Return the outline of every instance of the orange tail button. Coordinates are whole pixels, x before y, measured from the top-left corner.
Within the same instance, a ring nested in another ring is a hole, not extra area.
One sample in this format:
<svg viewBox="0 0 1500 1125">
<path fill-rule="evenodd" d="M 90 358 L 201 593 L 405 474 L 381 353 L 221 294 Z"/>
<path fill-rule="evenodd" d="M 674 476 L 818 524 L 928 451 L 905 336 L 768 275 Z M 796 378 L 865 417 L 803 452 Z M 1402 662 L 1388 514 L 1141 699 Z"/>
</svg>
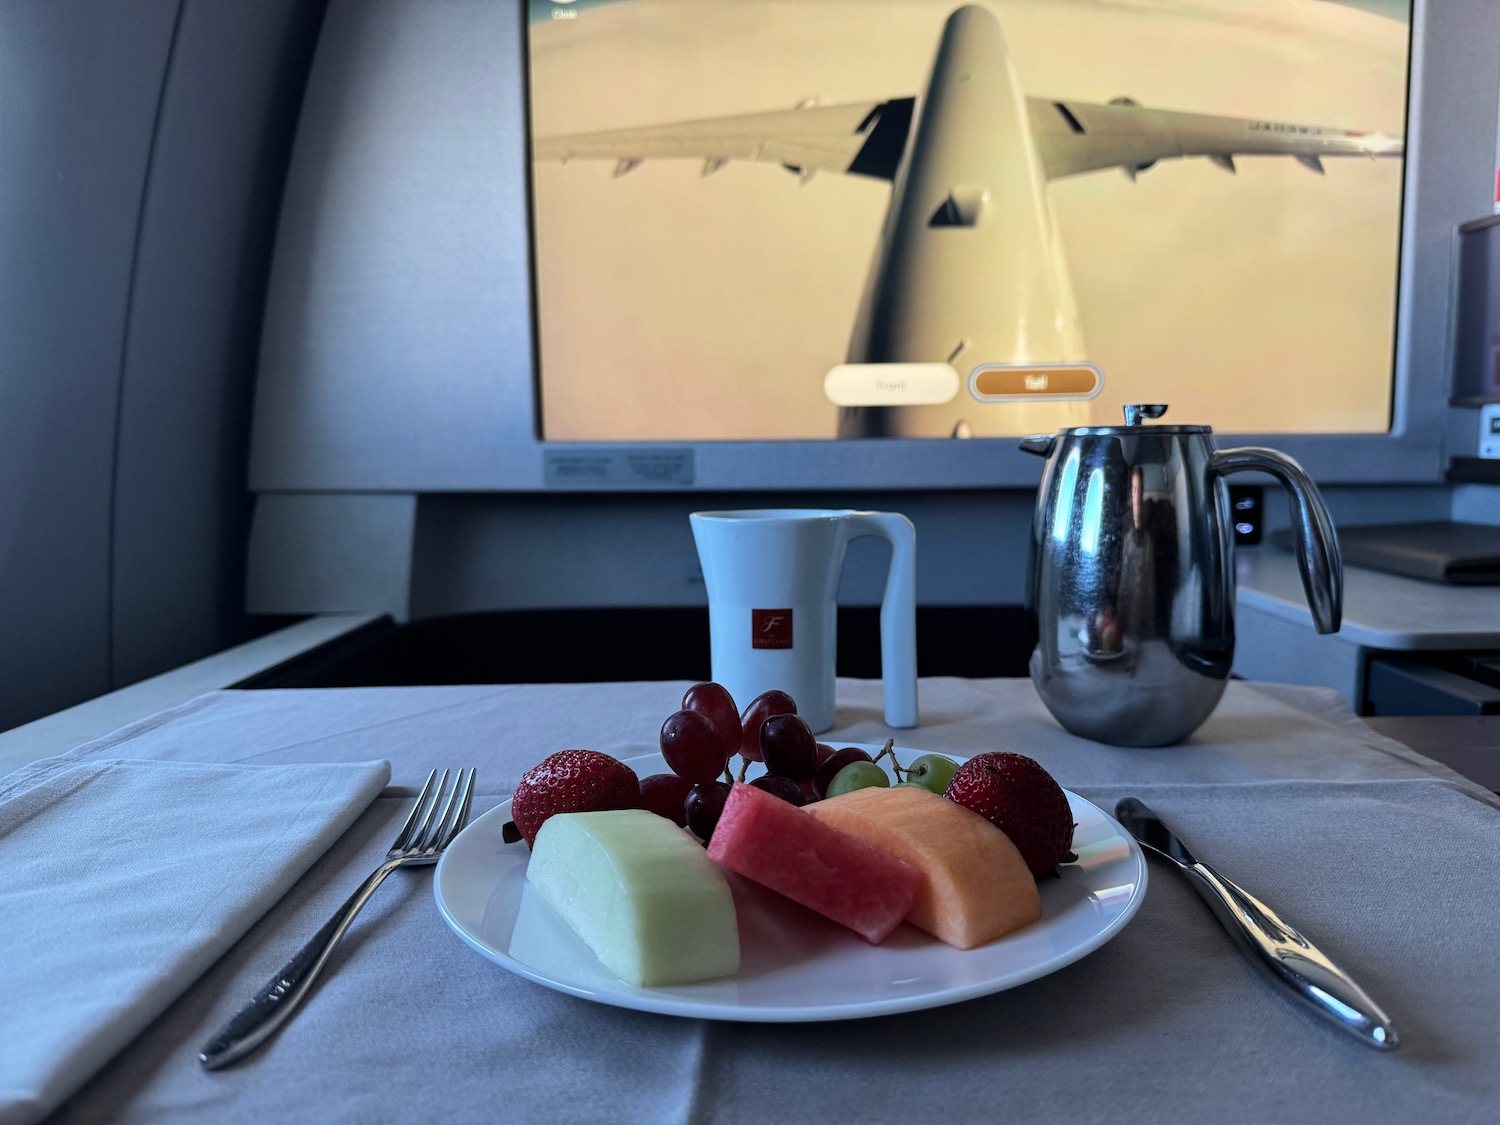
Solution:
<svg viewBox="0 0 1500 1125">
<path fill-rule="evenodd" d="M 1063 365 L 987 365 L 975 369 L 970 378 L 970 390 L 973 397 L 981 401 L 1023 398 L 1086 398 L 1094 396 L 1102 389 L 1103 379 L 1099 369 L 1091 364 L 1067 364 Z"/>
</svg>

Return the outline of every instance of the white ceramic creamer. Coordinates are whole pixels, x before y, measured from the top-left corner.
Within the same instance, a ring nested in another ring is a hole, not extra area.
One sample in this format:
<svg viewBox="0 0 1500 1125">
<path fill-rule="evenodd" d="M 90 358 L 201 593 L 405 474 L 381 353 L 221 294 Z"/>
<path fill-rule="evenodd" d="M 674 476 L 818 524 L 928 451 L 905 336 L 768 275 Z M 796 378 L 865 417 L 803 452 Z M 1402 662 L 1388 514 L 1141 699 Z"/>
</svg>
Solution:
<svg viewBox="0 0 1500 1125">
<path fill-rule="evenodd" d="M 886 724 L 907 729 L 918 722 L 915 633 L 915 530 L 909 519 L 899 514 L 838 509 L 753 509 L 694 513 L 690 517 L 709 600 L 713 679 L 727 688 L 742 708 L 763 691 L 778 689 L 790 693 L 814 733 L 832 728 L 835 716 L 836 597 L 849 541 L 864 536 L 879 536 L 892 544 L 892 556 L 881 608 L 881 653 Z"/>
</svg>

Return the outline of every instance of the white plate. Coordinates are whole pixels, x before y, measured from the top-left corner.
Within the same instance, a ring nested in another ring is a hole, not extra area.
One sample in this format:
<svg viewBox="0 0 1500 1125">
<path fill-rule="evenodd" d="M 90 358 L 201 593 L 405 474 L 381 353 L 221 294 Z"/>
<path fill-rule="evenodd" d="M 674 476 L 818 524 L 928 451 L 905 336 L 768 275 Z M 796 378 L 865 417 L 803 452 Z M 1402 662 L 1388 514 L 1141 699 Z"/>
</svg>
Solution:
<svg viewBox="0 0 1500 1125">
<path fill-rule="evenodd" d="M 904 923 L 880 946 L 870 946 L 851 931 L 746 880 L 730 875 L 739 919 L 743 963 L 737 976 L 685 986 L 635 988 L 612 975 L 525 879 L 529 850 L 524 843 L 504 844 L 500 830 L 509 817 L 509 801 L 478 817 L 453 841 L 436 867 L 433 890 L 443 917 L 460 938 L 492 962 L 542 985 L 604 1004 L 671 1015 L 735 1021 L 798 1022 L 868 1017 L 935 1007 L 1001 991 L 1051 973 L 1087 955 L 1117 934 L 1136 913 L 1147 887 L 1147 871 L 1139 846 L 1113 818 L 1071 791 L 1067 794 L 1077 826 L 1073 846 L 1079 862 L 1061 867 L 1061 878 L 1040 880 L 1043 920 L 988 945 L 962 952 Z M 640 777 L 667 771 L 659 754 L 626 760 Z M 923 752 L 897 749 L 904 762 Z"/>
</svg>

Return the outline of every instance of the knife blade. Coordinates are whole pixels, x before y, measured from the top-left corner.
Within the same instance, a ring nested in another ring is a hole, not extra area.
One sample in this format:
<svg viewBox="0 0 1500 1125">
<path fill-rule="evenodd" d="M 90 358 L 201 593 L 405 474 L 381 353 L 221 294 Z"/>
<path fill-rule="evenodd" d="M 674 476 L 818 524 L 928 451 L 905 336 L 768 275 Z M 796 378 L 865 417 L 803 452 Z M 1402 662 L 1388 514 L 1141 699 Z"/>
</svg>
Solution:
<svg viewBox="0 0 1500 1125">
<path fill-rule="evenodd" d="M 1176 865 L 1248 957 L 1323 1018 L 1375 1049 L 1394 1050 L 1400 1040 L 1388 1016 L 1370 996 L 1308 939 L 1253 896 L 1208 865 L 1196 859 L 1174 832 L 1144 803 L 1134 798 L 1125 798 L 1116 803 L 1115 818 L 1146 848 Z"/>
</svg>

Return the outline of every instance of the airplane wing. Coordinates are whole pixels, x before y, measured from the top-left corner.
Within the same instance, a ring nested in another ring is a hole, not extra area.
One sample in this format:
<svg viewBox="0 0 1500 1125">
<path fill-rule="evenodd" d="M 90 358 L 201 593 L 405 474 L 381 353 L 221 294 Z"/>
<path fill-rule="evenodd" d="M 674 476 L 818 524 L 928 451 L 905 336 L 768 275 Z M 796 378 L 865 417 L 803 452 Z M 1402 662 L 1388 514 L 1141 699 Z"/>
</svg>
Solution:
<svg viewBox="0 0 1500 1125">
<path fill-rule="evenodd" d="M 534 144 L 535 160 L 610 159 L 616 161 L 616 175 L 623 175 L 646 159 L 702 159 L 705 176 L 730 161 L 751 161 L 780 164 L 805 176 L 821 170 L 893 180 L 909 130 L 914 98 L 898 98 L 887 101 L 831 106 L 804 106 L 790 110 L 537 139 Z"/>
<path fill-rule="evenodd" d="M 536 139 L 535 160 L 614 159 L 616 176 L 623 175 L 649 159 L 701 159 L 705 176 L 733 160 L 779 164 L 806 177 L 818 171 L 894 180 L 911 126 L 916 98 L 900 97 L 883 101 L 830 106 L 805 106 L 788 110 Z M 1289 155 L 1315 172 L 1322 173 L 1322 158 L 1344 156 L 1387 157 L 1403 154 L 1402 139 L 1378 133 L 1146 108 L 1125 97 L 1105 104 L 1028 97 L 1030 121 L 1044 172 L 1049 180 L 1117 167 L 1131 177 L 1162 159 L 1205 157 L 1232 172 L 1236 156 Z"/>
<path fill-rule="evenodd" d="M 1034 98 L 1027 100 L 1034 135 L 1048 180 L 1109 168 L 1121 168 L 1130 176 L 1165 158 L 1205 157 L 1233 173 L 1235 156 L 1281 155 L 1292 157 L 1313 171 L 1323 173 L 1322 158 L 1349 156 L 1381 157 L 1400 156 L 1404 149 L 1402 139 L 1384 134 L 1153 109 L 1123 98 L 1104 104 Z"/>
</svg>

